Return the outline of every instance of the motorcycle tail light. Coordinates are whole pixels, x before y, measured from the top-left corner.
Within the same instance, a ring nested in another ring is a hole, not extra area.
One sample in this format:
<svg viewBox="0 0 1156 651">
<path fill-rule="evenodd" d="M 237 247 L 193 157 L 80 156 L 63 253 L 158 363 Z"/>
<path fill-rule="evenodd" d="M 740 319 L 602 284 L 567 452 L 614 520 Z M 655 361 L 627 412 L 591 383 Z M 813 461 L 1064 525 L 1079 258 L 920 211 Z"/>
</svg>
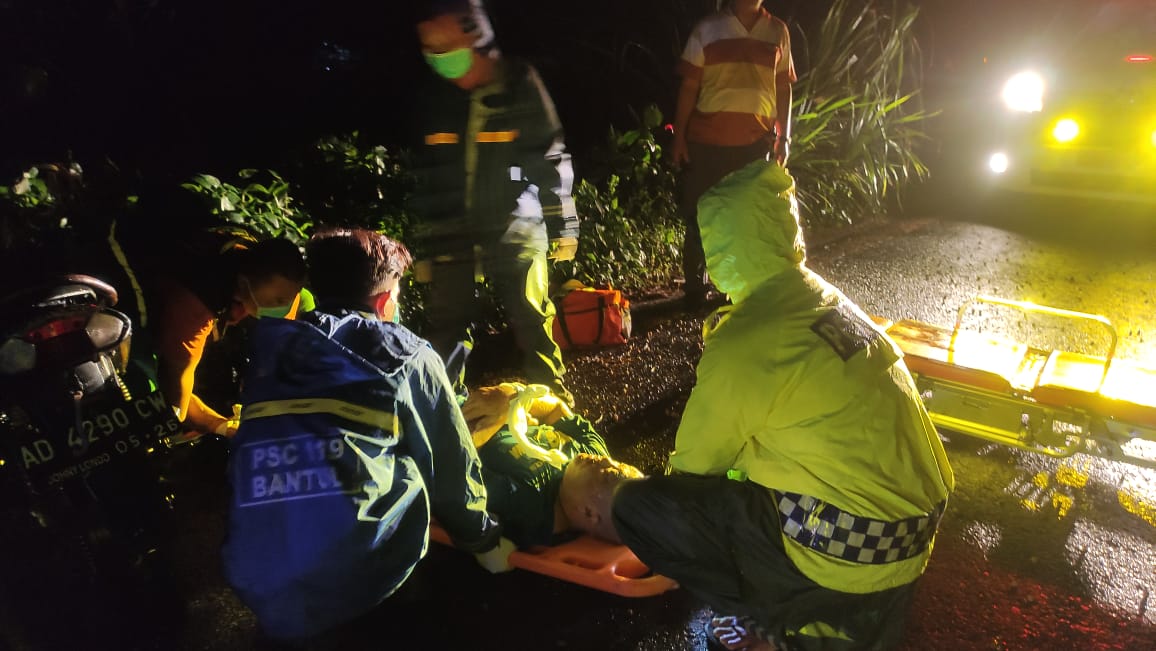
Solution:
<svg viewBox="0 0 1156 651">
<path fill-rule="evenodd" d="M 30 343 L 35 344 L 43 342 L 75 332 L 84 328 L 86 323 L 87 315 L 72 315 L 54 320 L 44 324 L 28 332 L 24 338 Z"/>
<path fill-rule="evenodd" d="M 112 351 L 112 358 L 118 370 L 122 371 L 127 367 L 131 330 L 130 320 L 124 315 L 108 308 L 94 312 L 86 311 L 81 314 L 72 314 L 43 323 L 21 336 L 12 336 L 0 346 L 0 374 L 13 375 L 39 368 L 65 368 L 88 361 L 92 361 L 97 353 Z"/>
<path fill-rule="evenodd" d="M 91 360 L 95 351 L 85 332 L 81 329 L 35 343 L 36 355 L 36 367 L 43 369 L 56 369 L 67 368 L 80 363 Z"/>
</svg>

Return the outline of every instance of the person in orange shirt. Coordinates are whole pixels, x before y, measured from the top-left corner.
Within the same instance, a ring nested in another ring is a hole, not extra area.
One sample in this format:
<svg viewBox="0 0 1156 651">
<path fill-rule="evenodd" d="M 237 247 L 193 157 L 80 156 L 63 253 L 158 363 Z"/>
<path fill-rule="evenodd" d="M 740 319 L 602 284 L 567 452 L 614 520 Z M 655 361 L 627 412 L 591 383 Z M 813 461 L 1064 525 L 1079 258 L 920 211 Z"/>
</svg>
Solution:
<svg viewBox="0 0 1156 651">
<path fill-rule="evenodd" d="M 293 317 L 299 307 L 307 269 L 299 246 L 283 238 L 259 240 L 242 228 L 214 224 L 200 197 L 182 189 L 148 188 L 131 211 L 120 217 L 108 239 L 120 268 L 112 281 L 127 291 L 131 287 L 136 300 L 122 300 L 118 306 L 129 315 L 134 325 L 133 357 L 156 374 L 159 388 L 186 428 L 202 433 L 231 436 L 237 427 L 236 419 L 219 414 L 194 393 L 196 370 L 209 343 L 220 340 L 229 327 L 249 317 Z"/>
<path fill-rule="evenodd" d="M 201 269 L 202 282 L 188 283 L 177 274 L 156 276 L 145 293 L 148 304 L 154 306 L 156 322 L 153 338 L 158 359 L 158 382 L 162 392 L 181 420 L 194 430 L 231 437 L 237 426 L 236 420 L 222 415 L 204 403 L 193 391 L 196 370 L 207 344 L 220 338 L 227 327 L 249 317 L 292 317 L 296 311 L 305 277 L 304 259 L 297 246 L 285 239 L 269 239 L 246 245 L 238 244 L 225 251 L 206 269 Z"/>
</svg>

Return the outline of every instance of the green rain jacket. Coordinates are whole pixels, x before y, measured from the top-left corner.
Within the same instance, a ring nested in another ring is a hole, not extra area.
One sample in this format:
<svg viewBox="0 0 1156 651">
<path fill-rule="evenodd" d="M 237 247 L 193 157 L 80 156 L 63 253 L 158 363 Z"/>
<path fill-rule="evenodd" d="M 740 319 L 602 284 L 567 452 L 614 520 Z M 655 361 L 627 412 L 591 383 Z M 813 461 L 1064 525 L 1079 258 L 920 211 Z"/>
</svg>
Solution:
<svg viewBox="0 0 1156 651">
<path fill-rule="evenodd" d="M 503 241 L 545 251 L 548 238 L 577 238 L 579 234 L 577 213 L 571 193 L 573 176 L 569 153 L 565 150 L 562 129 L 549 94 L 535 69 L 517 59 L 503 58 L 498 61 L 493 82 L 469 93 L 440 78 L 432 79 L 417 96 L 411 121 L 420 140 L 413 143 L 416 187 L 411 206 L 419 219 L 414 236 L 442 251 L 478 242 Z"/>
<path fill-rule="evenodd" d="M 801 494 L 862 517 L 892 522 L 928 514 L 943 504 L 955 482 L 941 443 L 921 401 L 898 347 L 847 297 L 805 266 L 805 250 L 797 215 L 793 179 L 777 164 L 757 161 L 725 178 L 701 199 L 698 213 L 708 270 L 713 283 L 730 297 L 734 308 L 721 310 L 714 327 L 704 329 L 704 349 L 697 371 L 697 380 L 680 425 L 670 465 L 673 471 L 719 476 L 732 469 L 744 472 L 750 480 L 775 491 Z M 873 592 L 911 583 L 922 573 L 932 549 L 906 559 L 877 564 L 857 563 L 820 552 L 783 535 L 788 556 L 803 574 L 824 587 L 853 594 Z"/>
</svg>

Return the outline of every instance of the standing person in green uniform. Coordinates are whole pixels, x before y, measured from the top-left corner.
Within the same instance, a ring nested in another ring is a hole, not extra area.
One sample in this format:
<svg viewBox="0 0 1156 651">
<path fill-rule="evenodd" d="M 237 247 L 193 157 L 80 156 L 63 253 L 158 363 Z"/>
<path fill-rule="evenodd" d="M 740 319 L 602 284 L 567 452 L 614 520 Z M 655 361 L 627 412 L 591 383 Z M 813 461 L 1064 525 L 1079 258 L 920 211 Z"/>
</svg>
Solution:
<svg viewBox="0 0 1156 651">
<path fill-rule="evenodd" d="M 727 177 L 702 197 L 698 212 L 711 278 L 734 304 L 720 309 L 706 334 L 696 384 L 686 405 L 670 460 L 672 474 L 621 483 L 613 500 L 613 523 L 622 540 L 652 571 L 672 578 L 724 615 L 710 622 L 712 645 L 733 649 L 891 649 L 897 646 L 915 583 L 929 562 L 934 536 L 955 481 L 944 450 L 895 343 L 845 295 L 807 268 L 791 178 L 780 165 L 758 160 Z"/>
<path fill-rule="evenodd" d="M 571 259 L 577 246 L 578 220 L 571 192 L 573 173 L 553 103 L 535 68 L 519 60 L 500 56 L 486 16 L 475 0 L 432 0 L 417 27 L 424 55 L 436 76 L 416 97 L 413 133 L 422 139 L 413 145 L 417 185 L 412 205 L 417 218 L 414 243 L 421 258 L 415 267 L 419 280 L 431 283 L 425 310 L 430 326 L 423 333 L 446 362 L 448 373 L 460 395 L 465 395 L 465 363 L 474 345 L 472 330 L 482 319 L 477 283 L 488 278 L 523 355 L 523 370 L 529 382 L 543 384 L 572 405 L 573 398 L 563 382 L 565 370 L 561 352 L 552 334 L 556 309 L 549 296 L 548 277 L 549 259 Z"/>
</svg>

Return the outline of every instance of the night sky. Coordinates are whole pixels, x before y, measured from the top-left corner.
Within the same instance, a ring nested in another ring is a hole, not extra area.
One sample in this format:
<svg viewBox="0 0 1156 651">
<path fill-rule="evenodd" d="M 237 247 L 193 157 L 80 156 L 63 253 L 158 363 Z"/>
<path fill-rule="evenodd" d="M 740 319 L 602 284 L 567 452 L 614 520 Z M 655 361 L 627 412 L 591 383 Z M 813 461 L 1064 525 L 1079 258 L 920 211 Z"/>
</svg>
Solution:
<svg viewBox="0 0 1156 651">
<path fill-rule="evenodd" d="M 385 144 L 401 139 L 399 118 L 417 75 L 426 74 L 413 32 L 411 4 L 397 0 L 244 0 L 0 0 L 0 115 L 6 143 L 0 150 L 0 178 L 8 179 L 32 163 L 73 157 L 83 163 L 107 157 L 121 167 L 180 176 L 203 171 L 224 174 L 245 167 L 274 167 L 320 135 L 358 129 Z M 490 9 L 503 52 L 527 57 L 538 66 L 553 95 L 581 174 L 581 154 L 603 139 L 609 126 L 634 127 L 634 114 L 651 102 L 672 110 L 676 80 L 672 69 L 693 21 L 713 6 L 713 0 L 491 0 Z M 921 29 L 925 53 L 933 72 L 972 54 L 968 46 L 996 33 L 1000 22 L 991 7 L 1028 6 L 1027 0 L 960 2 L 925 0 Z M 767 7 L 803 30 L 816 24 L 830 4 L 811 0 L 768 0 Z"/>
</svg>

